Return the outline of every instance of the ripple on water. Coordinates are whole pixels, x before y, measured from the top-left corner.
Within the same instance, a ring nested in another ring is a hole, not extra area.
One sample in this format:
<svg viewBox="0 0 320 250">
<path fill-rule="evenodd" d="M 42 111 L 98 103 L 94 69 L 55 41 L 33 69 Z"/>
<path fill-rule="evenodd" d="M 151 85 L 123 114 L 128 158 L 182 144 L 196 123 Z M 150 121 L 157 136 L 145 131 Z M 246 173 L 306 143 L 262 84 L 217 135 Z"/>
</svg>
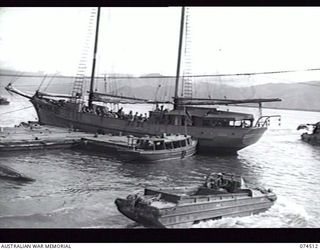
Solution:
<svg viewBox="0 0 320 250">
<path fill-rule="evenodd" d="M 161 187 L 166 186 L 184 186 L 201 182 L 204 176 L 212 172 L 228 172 L 243 176 L 250 185 L 272 188 L 279 198 L 273 207 L 265 213 L 257 215 L 239 218 L 226 218 L 215 221 L 200 222 L 199 227 L 320 227 L 320 220 L 318 182 L 320 175 L 320 147 L 312 146 L 300 140 L 300 132 L 295 130 L 300 123 L 320 121 L 320 113 L 271 110 L 265 112 L 275 112 L 283 116 L 282 128 L 274 127 L 265 133 L 259 142 L 242 150 L 235 156 L 207 156 L 199 155 L 180 161 L 168 161 L 151 164 L 143 164 L 125 163 L 106 153 L 102 155 L 83 151 L 63 150 L 23 152 L 1 155 L 1 162 L 35 179 L 35 182 L 26 184 L 8 181 L 0 181 L 0 197 L 1 201 L 0 218 L 0 227 L 104 227 L 109 228 L 130 226 L 132 222 L 118 212 L 113 201 L 118 197 L 125 197 L 131 193 L 143 190 L 145 186 Z M 11 117 L 13 121 L 20 120 L 16 112 L 17 117 Z M 29 116 L 26 109 L 24 117 Z"/>
<path fill-rule="evenodd" d="M 200 223 L 192 226 L 195 228 L 297 228 L 312 227 L 312 224 L 310 224 L 310 217 L 302 206 L 297 205 L 293 201 L 283 197 L 278 197 L 277 202 L 266 212 L 255 215 L 243 217 L 228 218 L 224 218 L 219 220 L 211 220 Z"/>
</svg>

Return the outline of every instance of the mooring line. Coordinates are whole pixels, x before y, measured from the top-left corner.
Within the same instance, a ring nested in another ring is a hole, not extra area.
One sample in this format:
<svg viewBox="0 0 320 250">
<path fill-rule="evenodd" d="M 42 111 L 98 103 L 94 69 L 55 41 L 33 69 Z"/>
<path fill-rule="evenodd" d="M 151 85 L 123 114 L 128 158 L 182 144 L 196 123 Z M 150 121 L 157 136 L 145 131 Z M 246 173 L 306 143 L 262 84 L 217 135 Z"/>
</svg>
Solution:
<svg viewBox="0 0 320 250">
<path fill-rule="evenodd" d="M 27 106 L 29 107 L 25 107 L 20 109 L 7 112 L 1 113 L 0 114 L 1 115 L 11 113 L 22 110 L 27 109 L 32 107 L 34 106 Z"/>
</svg>

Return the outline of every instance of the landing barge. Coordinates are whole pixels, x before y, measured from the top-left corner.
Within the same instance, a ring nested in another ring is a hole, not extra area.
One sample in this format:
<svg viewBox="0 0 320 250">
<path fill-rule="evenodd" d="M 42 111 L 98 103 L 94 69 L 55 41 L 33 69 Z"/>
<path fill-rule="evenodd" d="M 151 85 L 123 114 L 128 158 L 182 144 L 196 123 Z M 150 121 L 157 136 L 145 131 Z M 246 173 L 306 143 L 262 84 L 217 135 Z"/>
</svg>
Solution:
<svg viewBox="0 0 320 250">
<path fill-rule="evenodd" d="M 274 203 L 277 197 L 271 190 L 267 190 L 263 188 L 246 188 L 242 178 L 241 177 L 228 174 L 211 174 L 206 180 L 203 185 L 194 187 L 177 187 L 153 189 L 146 188 L 143 195 L 136 194 L 130 195 L 125 199 L 117 198 L 115 203 L 119 211 L 127 217 L 146 227 L 159 228 L 187 228 L 199 222 L 214 219 L 220 219 L 226 217 L 231 217 L 246 216 L 263 212 L 269 209 Z"/>
<path fill-rule="evenodd" d="M 148 137 L 150 136 L 140 138 L 134 137 L 129 137 L 128 148 L 119 148 L 118 152 L 121 157 L 129 161 L 138 161 L 149 162 L 178 159 L 183 159 L 191 156 L 196 153 L 197 140 L 193 140 L 190 135 L 165 135 L 154 137 Z"/>
</svg>

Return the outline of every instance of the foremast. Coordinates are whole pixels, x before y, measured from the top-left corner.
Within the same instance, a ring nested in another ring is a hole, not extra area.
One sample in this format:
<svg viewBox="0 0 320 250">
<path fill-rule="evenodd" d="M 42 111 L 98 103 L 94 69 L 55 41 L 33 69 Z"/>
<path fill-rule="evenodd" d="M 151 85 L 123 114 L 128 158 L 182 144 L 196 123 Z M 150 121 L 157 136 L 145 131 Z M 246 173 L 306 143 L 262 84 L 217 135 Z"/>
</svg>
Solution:
<svg viewBox="0 0 320 250">
<path fill-rule="evenodd" d="M 181 59 L 182 47 L 183 39 L 184 27 L 185 11 L 185 7 L 182 7 L 181 15 L 180 28 L 179 42 L 178 55 L 177 63 L 176 80 L 175 85 L 174 104 L 174 109 L 177 109 L 178 107 L 178 92 L 179 88 L 180 72 Z"/>
<path fill-rule="evenodd" d="M 95 68 L 97 51 L 98 41 L 99 26 L 100 18 L 100 7 L 98 7 L 97 13 L 96 28 L 95 39 L 93 57 L 92 70 L 91 75 L 90 86 L 88 104 L 89 108 L 92 108 L 93 96 L 94 82 Z"/>
</svg>

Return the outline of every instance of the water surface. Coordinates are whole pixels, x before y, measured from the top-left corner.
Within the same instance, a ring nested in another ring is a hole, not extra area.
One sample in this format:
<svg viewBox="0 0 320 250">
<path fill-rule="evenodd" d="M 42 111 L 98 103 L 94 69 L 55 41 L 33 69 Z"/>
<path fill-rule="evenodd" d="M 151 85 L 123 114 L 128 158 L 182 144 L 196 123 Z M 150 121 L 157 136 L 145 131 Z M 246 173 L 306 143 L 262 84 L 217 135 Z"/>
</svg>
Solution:
<svg viewBox="0 0 320 250">
<path fill-rule="evenodd" d="M 265 109 L 263 114 L 278 114 L 282 116 L 281 127 L 276 120 L 259 142 L 242 150 L 235 156 L 205 156 L 199 155 L 183 160 L 158 162 L 153 164 L 126 163 L 107 154 L 97 154 L 92 152 L 68 150 L 34 151 L 14 153 L 5 153 L 0 156 L 0 162 L 21 172 L 35 179 L 33 183 L 21 183 L 0 179 L 0 228 L 124 228 L 137 226 L 118 212 L 113 201 L 118 197 L 126 197 L 129 193 L 140 191 L 146 186 L 160 187 L 165 186 L 187 185 L 201 182 L 204 176 L 211 172 L 230 172 L 236 174 L 243 175 L 250 184 L 271 188 L 279 196 L 276 204 L 267 212 L 257 215 L 239 218 L 225 218 L 220 220 L 203 222 L 196 227 L 235 227 L 246 228 L 269 227 L 320 227 L 319 195 L 320 161 L 320 147 L 308 145 L 300 140 L 300 132 L 295 129 L 301 123 L 309 123 L 320 121 L 320 113 L 312 112 L 277 110 Z M 24 108 L 32 104 L 19 97 L 11 97 L 11 104 L 7 106 L 0 106 L 0 126 L 13 126 L 19 122 L 36 119 L 36 114 L 33 108 Z M 230 109 L 257 114 L 257 109 L 236 107 Z M 137 108 L 144 111 L 146 107 Z M 19 109 L 23 110 L 10 113 Z"/>
</svg>

